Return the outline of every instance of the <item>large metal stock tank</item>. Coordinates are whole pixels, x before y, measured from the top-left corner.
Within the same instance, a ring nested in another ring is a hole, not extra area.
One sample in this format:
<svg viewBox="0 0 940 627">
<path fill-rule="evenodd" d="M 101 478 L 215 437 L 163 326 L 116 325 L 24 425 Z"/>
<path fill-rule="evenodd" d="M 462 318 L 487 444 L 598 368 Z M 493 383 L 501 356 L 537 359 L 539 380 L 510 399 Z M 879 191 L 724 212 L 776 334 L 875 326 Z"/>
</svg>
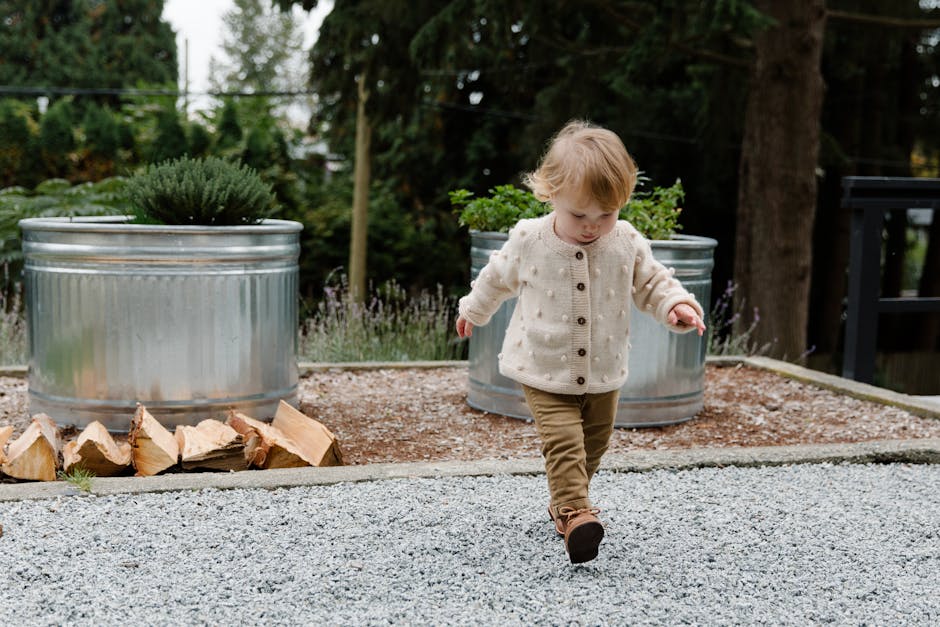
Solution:
<svg viewBox="0 0 940 627">
<path fill-rule="evenodd" d="M 111 431 L 126 431 L 138 401 L 166 425 L 191 424 L 234 408 L 260 418 L 272 416 L 279 400 L 297 402 L 297 363 L 299 223 L 269 219 L 258 225 L 229 227 L 130 225 L 127 217 L 22 219 L 29 350 L 30 412 L 45 412 L 59 423 L 82 427 L 97 419 Z"/>
<path fill-rule="evenodd" d="M 704 378 L 707 334 L 701 338 L 695 332 L 674 334 L 632 305 L 628 380 L 622 388 L 615 425 L 622 427 L 644 427 L 669 425 L 689 420 L 703 408 Z M 469 380 L 468 405 L 485 411 L 528 420 L 532 419 L 519 384 L 499 374 L 497 356 L 514 309 L 515 298 L 503 303 L 488 325 L 474 328 L 469 345 Z M 710 300 L 713 253 L 717 243 L 715 239 L 693 236 L 675 236 L 672 240 L 652 240 L 653 256 L 665 265 L 676 269 L 676 278 L 706 308 Z M 472 231 L 471 236 L 471 275 L 474 280 L 488 261 L 491 253 L 501 248 L 507 237 L 504 233 Z"/>
</svg>

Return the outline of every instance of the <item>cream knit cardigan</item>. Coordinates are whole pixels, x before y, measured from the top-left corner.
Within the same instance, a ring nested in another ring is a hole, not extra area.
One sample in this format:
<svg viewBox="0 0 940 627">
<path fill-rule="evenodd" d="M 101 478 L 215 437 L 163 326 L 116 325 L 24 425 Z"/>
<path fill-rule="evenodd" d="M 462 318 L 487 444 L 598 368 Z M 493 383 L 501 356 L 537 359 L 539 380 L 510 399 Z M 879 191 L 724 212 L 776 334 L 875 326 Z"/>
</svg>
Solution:
<svg viewBox="0 0 940 627">
<path fill-rule="evenodd" d="M 499 371 L 506 377 L 544 391 L 565 394 L 603 393 L 621 387 L 627 379 L 631 297 L 638 307 L 677 333 L 692 331 L 693 327 L 667 325 L 667 315 L 676 304 L 687 303 L 702 317 L 703 309 L 673 276 L 674 272 L 654 259 L 649 242 L 628 222 L 620 220 L 612 231 L 592 243 L 578 246 L 562 241 L 554 232 L 554 213 L 542 217 L 518 221 L 501 250 L 494 252 L 471 286 L 471 292 L 459 301 L 459 313 L 476 326 L 487 324 L 502 302 L 513 296 L 519 296 L 499 356 Z"/>
</svg>

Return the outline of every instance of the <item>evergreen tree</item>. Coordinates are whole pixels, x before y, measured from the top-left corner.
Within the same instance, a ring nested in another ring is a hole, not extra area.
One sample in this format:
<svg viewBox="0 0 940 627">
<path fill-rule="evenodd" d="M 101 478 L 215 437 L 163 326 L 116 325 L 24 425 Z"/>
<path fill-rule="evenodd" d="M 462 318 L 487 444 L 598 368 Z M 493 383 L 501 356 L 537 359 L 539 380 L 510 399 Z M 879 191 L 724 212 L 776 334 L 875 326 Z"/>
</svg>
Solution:
<svg viewBox="0 0 940 627">
<path fill-rule="evenodd" d="M 142 83 L 176 86 L 177 60 L 174 32 L 162 19 L 163 0 L 115 0 L 107 2 L 96 0 L 2 0 L 0 4 L 0 53 L 0 84 L 23 86 L 104 87 L 130 87 Z M 117 100 L 114 96 L 101 95 L 98 100 Z"/>
<path fill-rule="evenodd" d="M 85 137 L 85 147 L 89 154 L 102 159 L 114 159 L 121 144 L 121 137 L 117 123 L 109 108 L 92 105 L 86 109 L 82 124 Z"/>
<path fill-rule="evenodd" d="M 153 163 L 159 163 L 171 159 L 175 159 L 186 155 L 189 148 L 185 131 L 181 123 L 179 113 L 170 105 L 158 114 L 156 134 L 150 148 L 149 161 Z"/>
<path fill-rule="evenodd" d="M 121 144 L 121 136 L 119 127 L 109 108 L 100 106 L 92 102 L 86 108 L 82 123 L 82 128 L 84 136 L 82 165 L 78 178 L 90 181 L 96 181 L 114 174 L 117 166 L 119 149 Z"/>
<path fill-rule="evenodd" d="M 195 158 L 202 157 L 208 155 L 212 145 L 212 137 L 208 130 L 202 124 L 196 123 L 190 123 L 188 126 L 188 137 L 189 155 Z"/>
<path fill-rule="evenodd" d="M 234 8 L 223 15 L 224 32 L 222 44 L 223 58 L 210 58 L 210 83 L 214 91 L 237 91 L 253 93 L 296 90 L 304 84 L 303 65 L 303 34 L 290 12 L 281 12 L 273 8 L 269 0 L 234 0 Z M 268 108 L 269 98 L 250 98 L 245 105 L 254 115 L 263 114 Z"/>
<path fill-rule="evenodd" d="M 215 144 L 217 150 L 222 152 L 233 149 L 239 145 L 242 139 L 243 133 L 238 117 L 238 110 L 233 100 L 226 99 L 220 113 L 218 115 L 218 121 L 216 129 L 216 139 Z"/>
<path fill-rule="evenodd" d="M 257 170 L 262 171 L 271 166 L 274 160 L 275 146 L 273 139 L 269 131 L 259 125 L 252 128 L 246 139 L 245 148 L 242 154 L 242 160 L 248 165 Z"/>
<path fill-rule="evenodd" d="M 59 99 L 47 109 L 40 122 L 39 140 L 40 150 L 46 176 L 53 178 L 67 176 L 69 163 L 68 157 L 76 148 L 74 133 L 75 122 L 73 115 L 73 107 L 70 99 Z"/>
<path fill-rule="evenodd" d="M 125 86 L 142 82 L 153 84 L 176 86 L 178 70 L 175 34 L 170 25 L 162 19 L 164 0 L 115 0 L 103 3 L 93 2 L 92 13 L 100 12 L 100 5 L 104 4 L 104 10 L 94 22 L 93 40 L 97 40 L 96 53 L 100 64 L 99 68 L 117 85 Z"/>
<path fill-rule="evenodd" d="M 31 114 L 31 110 L 24 104 L 11 99 L 1 99 L 0 104 L 0 188 L 17 185 L 26 186 L 34 185 L 38 177 L 35 169 L 36 161 L 34 157 L 34 150 L 36 135 L 34 130 L 37 126 Z"/>
</svg>

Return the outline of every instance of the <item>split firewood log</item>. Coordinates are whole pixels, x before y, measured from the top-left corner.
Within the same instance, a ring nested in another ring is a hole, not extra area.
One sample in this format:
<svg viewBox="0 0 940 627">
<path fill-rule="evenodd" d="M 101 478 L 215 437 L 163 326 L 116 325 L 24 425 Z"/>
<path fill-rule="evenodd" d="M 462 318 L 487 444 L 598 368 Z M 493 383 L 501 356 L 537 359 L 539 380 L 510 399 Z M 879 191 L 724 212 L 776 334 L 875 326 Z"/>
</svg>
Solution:
<svg viewBox="0 0 940 627">
<path fill-rule="evenodd" d="M 247 468 L 248 464 L 244 454 L 244 441 L 242 435 L 218 420 L 207 419 L 194 426 L 181 425 L 176 427 L 175 436 L 181 453 L 181 464 L 184 469 L 243 470 Z"/>
<path fill-rule="evenodd" d="M 285 435 L 296 443 L 306 459 L 314 466 L 338 466 L 344 464 L 342 453 L 335 436 L 321 422 L 309 417 L 282 400 L 279 405 L 272 423 L 273 427 L 280 429 Z"/>
<path fill-rule="evenodd" d="M 58 428 L 53 420 L 45 414 L 36 414 L 30 424 L 20 437 L 10 442 L 2 469 L 4 473 L 14 478 L 45 481 L 54 481 L 59 464 L 59 454 L 61 446 L 61 437 Z"/>
<path fill-rule="evenodd" d="M 231 410 L 225 423 L 243 436 L 245 445 L 244 454 L 247 461 L 251 466 L 263 469 L 298 467 L 311 465 L 297 445 L 280 430 L 262 421 L 257 420 L 239 412 Z"/>
<path fill-rule="evenodd" d="M 67 443 L 63 449 L 63 468 L 67 473 L 74 467 L 82 467 L 100 477 L 113 476 L 120 474 L 128 469 L 132 462 L 132 454 L 131 445 L 126 442 L 117 443 L 100 421 L 92 421 L 76 439 Z"/>
<path fill-rule="evenodd" d="M 13 431 L 13 427 L 9 425 L 0 428 L 0 466 L 6 462 L 5 450 L 6 444 L 9 439 L 12 435 Z"/>
<path fill-rule="evenodd" d="M 177 463 L 179 455 L 179 448 L 176 440 L 173 435 L 156 420 L 146 409 L 143 405 L 139 405 L 131 422 L 131 428 L 129 434 L 129 441 L 132 448 L 132 463 L 138 475 L 143 476 L 154 475 L 173 466 Z"/>
</svg>

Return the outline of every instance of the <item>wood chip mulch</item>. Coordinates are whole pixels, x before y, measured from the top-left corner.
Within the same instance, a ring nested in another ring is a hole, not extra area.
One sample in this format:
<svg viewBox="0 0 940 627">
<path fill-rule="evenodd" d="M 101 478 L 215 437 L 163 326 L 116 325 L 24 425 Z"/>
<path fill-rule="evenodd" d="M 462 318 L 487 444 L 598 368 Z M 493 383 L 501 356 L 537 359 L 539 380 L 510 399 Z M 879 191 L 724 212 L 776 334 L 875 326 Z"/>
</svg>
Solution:
<svg viewBox="0 0 940 627">
<path fill-rule="evenodd" d="M 539 456 L 539 440 L 533 423 L 475 410 L 466 405 L 467 371 L 463 368 L 430 369 L 335 371 L 314 373 L 301 381 L 301 410 L 325 423 L 336 434 L 348 463 L 526 458 Z M 671 426 L 635 429 L 616 428 L 609 451 L 623 452 L 640 449 L 677 449 L 693 447 L 756 446 L 814 443 L 844 443 L 874 440 L 940 437 L 940 420 L 919 417 L 907 411 L 849 397 L 751 367 L 721 367 L 709 365 L 706 370 L 704 410 L 691 421 Z"/>
<path fill-rule="evenodd" d="M 363 370 L 331 370 L 310 374 L 300 381 L 301 410 L 324 423 L 336 435 L 348 465 L 385 462 L 538 458 L 539 442 L 533 423 L 471 409 L 466 403 L 467 369 L 460 367 Z M 709 365 L 706 370 L 704 410 L 691 421 L 666 427 L 615 430 L 609 450 L 619 452 L 642 449 L 677 449 L 693 447 L 759 446 L 816 443 L 847 443 L 874 440 L 940 437 L 940 420 L 919 417 L 901 409 L 856 399 L 747 366 L 725 367 Z M 13 424 L 15 438 L 29 423 L 26 379 L 0 377 L 0 426 Z"/>
</svg>

